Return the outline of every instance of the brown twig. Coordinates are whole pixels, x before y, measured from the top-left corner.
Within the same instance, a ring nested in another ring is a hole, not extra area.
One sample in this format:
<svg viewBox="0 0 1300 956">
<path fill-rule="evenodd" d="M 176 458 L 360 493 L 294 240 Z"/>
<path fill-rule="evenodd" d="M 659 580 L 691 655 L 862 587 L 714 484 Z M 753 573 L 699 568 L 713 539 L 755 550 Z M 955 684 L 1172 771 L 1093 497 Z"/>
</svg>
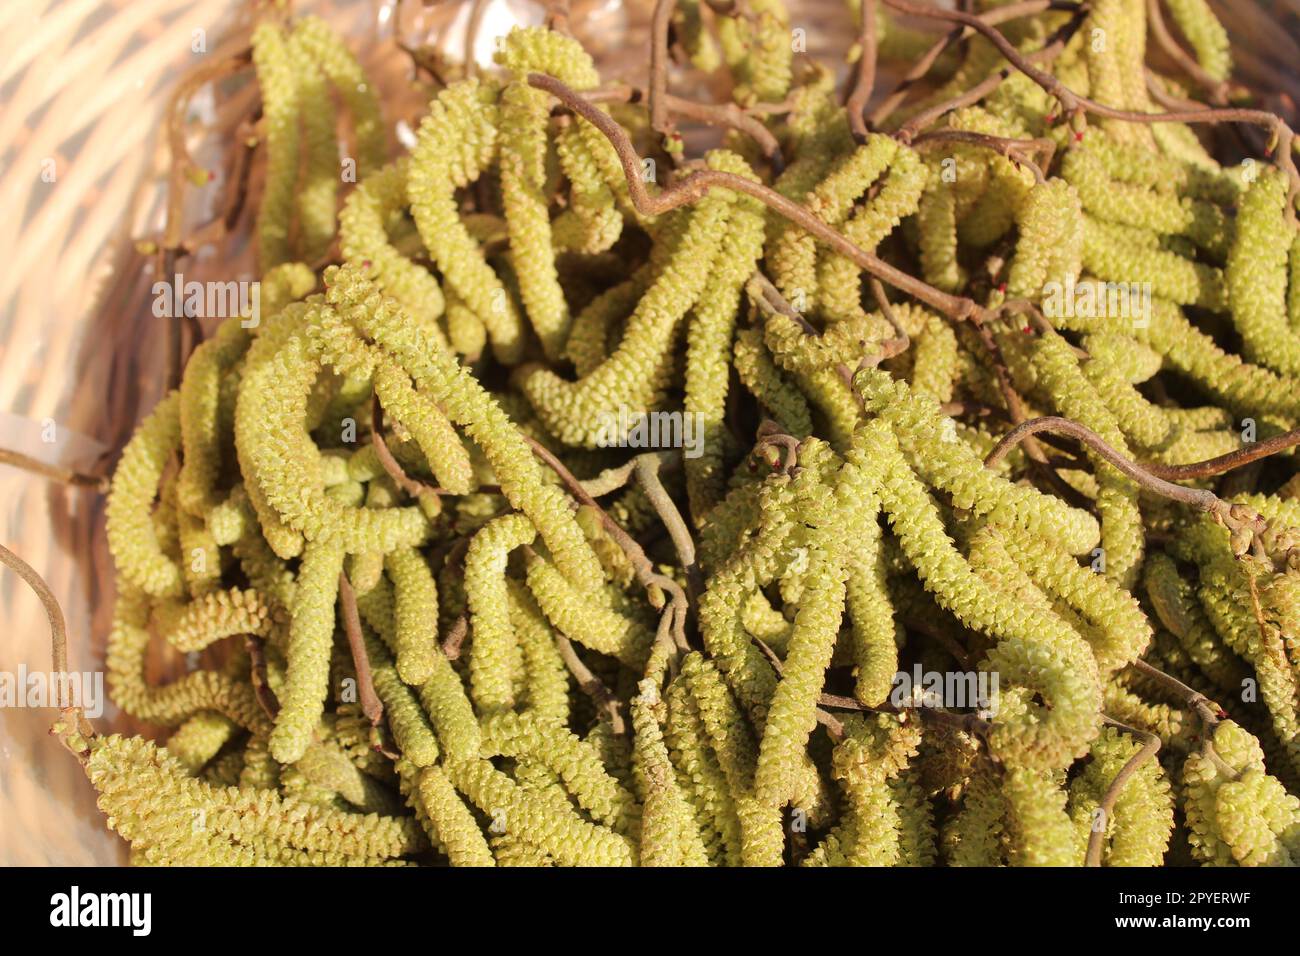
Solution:
<svg viewBox="0 0 1300 956">
<path fill-rule="evenodd" d="M 780 315 L 790 319 L 798 324 L 806 334 L 814 336 L 820 335 L 819 331 L 807 321 L 801 313 L 793 308 L 771 281 L 760 270 L 756 270 L 746 283 L 746 290 L 750 297 L 761 310 L 769 315 Z"/>
<path fill-rule="evenodd" d="M 694 170 L 652 197 L 643 181 L 641 163 L 625 130 L 609 116 L 589 103 L 578 93 L 556 78 L 533 72 L 529 77 L 529 84 L 550 93 L 601 131 L 611 142 L 620 160 L 634 207 L 644 215 L 659 215 L 696 201 L 715 188 L 724 188 L 751 196 L 798 225 L 866 271 L 956 320 L 984 321 L 992 317 L 992 313 L 971 299 L 948 294 L 887 263 L 859 247 L 799 204 L 761 183 L 725 171 L 708 169 Z"/>
<path fill-rule="evenodd" d="M 845 104 L 851 131 L 859 143 L 865 142 L 870 132 L 866 120 L 865 111 L 874 90 L 877 70 L 877 0 L 862 0 L 860 7 L 859 57 L 854 75 L 852 90 Z"/>
<path fill-rule="evenodd" d="M 191 158 L 185 141 L 184 124 L 185 111 L 190 101 L 202 87 L 249 66 L 252 60 L 252 47 L 245 47 L 232 56 L 200 66 L 188 74 L 175 89 L 167 108 L 166 141 L 168 145 L 170 163 L 167 180 L 167 197 L 162 241 L 155 256 L 156 280 L 166 281 L 174 272 L 177 254 L 183 245 L 181 233 L 186 180 L 207 172 L 198 168 Z M 166 353 L 168 358 L 167 389 L 174 388 L 179 382 L 183 361 L 180 328 L 176 322 L 168 322 L 166 334 Z"/>
<path fill-rule="evenodd" d="M 250 662 L 250 679 L 256 699 L 265 714 L 274 721 L 280 711 L 280 704 L 270 685 L 267 673 L 267 664 L 262 643 L 254 634 L 245 635 L 245 646 Z"/>
<path fill-rule="evenodd" d="M 958 142 L 990 149 L 1000 154 L 1019 166 L 1025 166 L 1033 173 L 1038 184 L 1046 183 L 1044 168 L 1049 167 L 1055 151 L 1055 144 L 1052 140 L 1043 138 L 1031 139 L 1017 139 L 952 128 L 940 128 L 923 133 L 915 139 L 913 144 L 918 147 L 933 142 Z M 1041 165 L 1030 157 L 1029 152 L 1044 154 L 1046 158 Z"/>
<path fill-rule="evenodd" d="M 883 361 L 901 354 L 910 348 L 910 338 L 897 316 L 882 284 L 878 279 L 871 276 L 868 284 L 874 298 L 883 315 L 896 333 L 894 337 L 880 343 L 879 354 L 871 357 L 864 356 L 860 360 L 860 368 L 864 364 L 874 366 Z"/>
<path fill-rule="evenodd" d="M 66 674 L 68 670 L 66 623 L 60 604 L 44 579 L 25 561 L 6 547 L 0 544 L 0 562 L 18 574 L 37 596 L 47 616 L 50 627 L 53 671 L 57 674 Z M 63 710 L 71 709 L 64 705 Z"/>
<path fill-rule="evenodd" d="M 0 448 L 0 463 L 25 470 L 57 482 L 75 487 L 85 487 L 101 492 L 107 492 L 111 483 L 110 476 L 97 476 L 86 474 L 65 466 L 53 465 L 19 452 Z"/>
<path fill-rule="evenodd" d="M 556 646 L 565 665 L 582 691 L 591 697 L 598 711 L 609 719 L 613 732 L 620 736 L 625 733 L 625 724 L 620 704 L 617 698 L 604 683 L 590 669 L 581 659 L 567 637 L 557 633 L 555 637 Z"/>
<path fill-rule="evenodd" d="M 1085 867 L 1101 867 L 1103 843 L 1109 817 L 1124 787 L 1143 765 L 1156 756 L 1161 745 L 1160 739 L 1157 735 L 1131 727 L 1103 715 L 1105 723 L 1145 739 L 1143 745 L 1124 765 L 1107 788 L 1098 806 L 1102 814 L 1102 826 L 1098 830 L 1095 824 L 1091 829 L 1085 859 Z"/>
<path fill-rule="evenodd" d="M 656 0 L 651 21 L 651 40 L 648 105 L 650 126 L 657 134 L 667 137 L 674 133 L 666 104 L 668 59 L 668 35 L 672 17 L 676 7 L 676 0 Z"/>
<path fill-rule="evenodd" d="M 383 706 L 374 688 L 373 678 L 361 626 L 355 593 L 345 572 L 341 572 L 339 579 L 339 595 L 344 626 L 356 673 L 360 707 L 372 726 L 378 726 L 383 718 Z"/>
<path fill-rule="evenodd" d="M 1133 669 L 1153 680 L 1174 697 L 1182 701 L 1185 706 L 1193 709 L 1206 727 L 1211 728 L 1228 716 L 1221 707 L 1202 694 L 1176 678 L 1140 659 L 1135 659 L 1131 665 Z"/>
<path fill-rule="evenodd" d="M 1269 130 L 1278 163 L 1291 181 L 1287 212 L 1291 222 L 1295 222 L 1295 198 L 1300 189 L 1300 172 L 1297 168 L 1294 155 L 1295 133 L 1279 115 L 1262 110 L 1239 108 L 1212 108 L 1146 113 L 1124 110 L 1102 104 L 1076 93 L 1054 76 L 1033 66 L 1034 54 L 1023 54 L 997 29 L 976 16 L 957 11 L 917 4 L 907 0 L 884 0 L 889 6 L 903 13 L 971 26 L 993 44 L 1014 67 L 1059 101 L 1065 114 L 1080 117 L 1090 114 L 1119 121 L 1145 124 L 1177 122 L 1216 125 L 1222 123 L 1240 123 L 1259 126 Z"/>
<path fill-rule="evenodd" d="M 429 483 L 409 476 L 393 455 L 383 436 L 383 410 L 377 395 L 372 397 L 372 419 L 371 434 L 372 442 L 378 461 L 386 473 L 400 489 L 412 497 L 437 496 L 443 493 L 442 489 Z"/>
<path fill-rule="evenodd" d="M 1240 506 L 1232 505 L 1206 489 L 1185 488 L 1158 477 L 1124 456 L 1102 438 L 1086 426 L 1058 416 L 1046 416 L 1023 422 L 1008 433 L 988 455 L 985 460 L 986 467 L 992 467 L 1006 455 L 1010 449 L 1027 437 L 1042 432 L 1051 432 L 1067 435 L 1081 442 L 1122 473 L 1147 491 L 1211 514 L 1231 530 L 1259 521 L 1258 516 L 1247 514 Z"/>
<path fill-rule="evenodd" d="M 642 488 L 668 532 L 687 580 L 687 593 L 690 607 L 696 607 L 704 588 L 703 576 L 696 560 L 695 544 L 690 531 L 679 510 L 664 486 L 660 478 L 661 457 L 657 452 L 637 456 L 634 465 L 635 474 Z"/>
<path fill-rule="evenodd" d="M 459 658 L 464 640 L 468 633 L 469 621 L 467 614 L 462 613 L 455 619 L 441 645 L 442 652 L 449 661 L 454 661 Z"/>
<path fill-rule="evenodd" d="M 1220 82 L 1210 75 L 1201 64 L 1178 43 L 1169 30 L 1163 15 L 1160 0 L 1147 0 L 1147 23 L 1157 43 L 1194 82 L 1205 90 L 1214 104 L 1222 106 L 1228 103 L 1229 82 Z"/>
<path fill-rule="evenodd" d="M 784 168 L 784 159 L 778 139 L 772 131 L 756 117 L 766 112 L 762 103 L 745 109 L 734 102 L 718 103 L 704 103 L 686 99 L 665 91 L 660 96 L 667 111 L 707 125 L 732 129 L 749 136 L 772 165 L 773 173 L 778 175 Z M 587 102 L 593 104 L 611 102 L 635 104 L 647 101 L 648 93 L 640 87 L 624 83 L 611 85 L 583 93 Z M 564 104 L 557 104 L 555 111 L 566 111 Z"/>
<path fill-rule="evenodd" d="M 908 92 L 915 84 L 927 76 L 930 70 L 944 52 L 954 44 L 970 36 L 974 31 L 966 26 L 959 26 L 942 37 L 915 63 L 885 100 L 879 105 L 868 119 L 872 127 L 879 128 L 905 99 Z M 1049 10 L 1078 10 L 1079 4 L 1062 0 L 1027 0 L 991 10 L 980 15 L 984 21 L 994 25 L 1024 16 L 1034 15 Z"/>
<path fill-rule="evenodd" d="M 538 441 L 525 433 L 520 434 L 532 450 L 561 480 L 569 490 L 580 502 L 593 508 L 606 531 L 626 554 L 638 581 L 646 591 L 648 600 L 656 610 L 664 610 L 664 594 L 668 595 L 672 605 L 667 612 L 672 614 L 672 626 L 675 643 L 680 649 L 689 647 L 685 632 L 689 603 L 685 592 L 673 579 L 657 572 L 644 550 L 600 505 L 586 490 L 583 485 L 553 453 Z"/>
<path fill-rule="evenodd" d="M 840 720 L 818 705 L 816 709 L 817 722 L 823 725 L 834 739 L 841 740 L 845 737 L 843 724 Z M 751 639 L 760 649 L 779 678 L 783 678 L 783 664 L 772 648 L 760 639 L 751 635 Z M 843 701 L 852 701 L 847 709 L 860 710 L 868 709 L 856 701 L 846 698 L 837 698 Z M 819 695 L 819 705 L 823 702 L 829 695 Z"/>
<path fill-rule="evenodd" d="M 1170 481 L 1192 480 L 1220 475 L 1281 452 L 1300 444 L 1300 429 L 1294 429 L 1287 432 L 1223 455 L 1202 461 L 1178 465 L 1169 465 L 1158 463 L 1144 463 L 1142 467 L 1157 477 Z"/>
<path fill-rule="evenodd" d="M 599 498 L 625 487 L 632 477 L 636 469 L 639 455 L 620 465 L 605 470 L 593 478 L 581 482 L 585 492 L 595 498 Z M 660 469 L 680 467 L 682 457 L 679 449 L 662 449 L 644 454 L 658 456 Z"/>
</svg>

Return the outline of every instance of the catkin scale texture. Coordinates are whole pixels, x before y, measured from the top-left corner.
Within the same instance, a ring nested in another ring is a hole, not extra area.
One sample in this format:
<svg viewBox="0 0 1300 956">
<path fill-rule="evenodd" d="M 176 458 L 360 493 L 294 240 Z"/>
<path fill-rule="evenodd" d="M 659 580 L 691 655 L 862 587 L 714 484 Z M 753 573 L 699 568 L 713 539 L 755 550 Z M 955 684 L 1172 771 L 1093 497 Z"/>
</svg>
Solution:
<svg viewBox="0 0 1300 956">
<path fill-rule="evenodd" d="M 677 64 L 641 90 L 614 84 L 574 35 L 544 25 L 502 32 L 491 64 L 440 63 L 416 132 L 393 130 L 377 86 L 323 20 L 283 16 L 255 24 L 248 66 L 262 104 L 247 208 L 262 282 L 262 314 L 225 316 L 120 452 L 105 510 L 117 585 L 105 666 L 121 710 L 165 733 L 161 743 L 58 726 L 135 861 L 155 864 L 553 866 L 1025 866 L 1290 865 L 1300 862 L 1300 510 L 1290 432 L 1300 421 L 1300 256 L 1294 164 L 1260 156 L 1234 166 L 1192 124 L 1137 122 L 1064 106 L 983 35 L 949 45 L 920 81 L 893 85 L 934 43 L 877 3 L 876 92 L 857 117 L 829 67 L 791 49 L 797 2 L 679 3 L 671 35 L 725 102 L 692 103 Z M 1098 0 L 1083 7 L 992 18 L 1014 47 L 1077 94 L 1119 111 L 1154 112 L 1169 95 L 1193 95 L 1147 47 L 1161 41 L 1141 0 Z M 1204 0 L 1163 0 L 1198 83 L 1232 77 L 1232 38 Z M 178 680 L 156 679 L 154 650 L 204 657 Z M 1015 426 L 1046 415 L 1067 419 L 1022 440 Z M 697 152 L 699 125 L 725 127 Z"/>
</svg>

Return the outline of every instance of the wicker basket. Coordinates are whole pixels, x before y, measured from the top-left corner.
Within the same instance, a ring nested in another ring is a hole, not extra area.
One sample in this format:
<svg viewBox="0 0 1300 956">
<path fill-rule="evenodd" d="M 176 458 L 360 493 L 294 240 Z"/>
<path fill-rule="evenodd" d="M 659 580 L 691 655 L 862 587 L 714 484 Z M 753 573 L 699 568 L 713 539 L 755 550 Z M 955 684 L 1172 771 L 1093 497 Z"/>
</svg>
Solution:
<svg viewBox="0 0 1300 956">
<path fill-rule="evenodd" d="M 0 445 L 55 463 L 105 473 L 141 416 L 159 399 L 166 377 L 165 330 L 149 308 L 150 260 L 135 240 L 159 235 L 163 221 L 169 153 L 162 129 L 177 80 L 204 59 L 228 55 L 246 45 L 256 3 L 233 0 L 26 0 L 0 5 L 0 152 L 6 174 L 0 182 L 0 344 Z M 125 846 L 107 831 L 81 770 L 48 736 L 51 709 L 0 708 L 0 865 L 107 864 L 123 862 Z M 103 531 L 103 497 L 92 491 L 70 489 L 0 466 L 0 540 L 29 561 L 58 594 L 67 618 L 73 670 L 101 669 L 114 588 Z M 415 125 L 425 105 L 411 82 L 410 61 L 395 46 L 435 42 L 460 53 L 468 6 L 446 0 L 426 8 L 414 0 L 322 0 L 295 4 L 295 11 L 320 14 L 346 35 L 381 88 L 389 120 Z M 1214 0 L 1250 51 L 1237 57 L 1248 79 L 1277 93 L 1267 105 L 1292 113 L 1300 96 L 1300 45 L 1263 10 L 1269 6 L 1279 19 L 1300 8 L 1296 1 Z M 255 104 L 256 91 L 245 75 L 207 87 L 191 102 L 186 145 L 199 163 L 212 162 L 219 178 L 211 187 L 187 189 L 186 223 L 207 222 L 224 185 L 221 159 Z M 649 0 L 573 0 L 572 28 L 598 59 L 607 78 L 644 79 Z M 48 629 L 40 604 L 13 574 L 0 578 L 0 671 L 49 669 Z M 844 0 L 791 0 L 795 22 L 807 30 L 813 56 L 840 59 L 853 31 Z M 181 263 L 187 279 L 227 279 L 251 268 L 246 213 L 241 228 Z M 477 56 L 486 61 L 494 38 L 516 22 L 540 22 L 542 8 L 528 0 L 492 0 L 486 7 Z M 109 704 L 97 727 L 138 731 Z M 151 665 L 162 673 L 186 665 L 161 654 Z M 690 77 L 676 80 L 690 96 Z"/>
</svg>

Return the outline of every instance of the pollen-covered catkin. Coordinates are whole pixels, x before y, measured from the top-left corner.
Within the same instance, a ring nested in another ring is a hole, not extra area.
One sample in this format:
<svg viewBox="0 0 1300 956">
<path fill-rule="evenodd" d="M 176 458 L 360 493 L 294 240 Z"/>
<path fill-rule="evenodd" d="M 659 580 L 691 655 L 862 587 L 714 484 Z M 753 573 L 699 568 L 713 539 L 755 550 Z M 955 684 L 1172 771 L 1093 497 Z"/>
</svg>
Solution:
<svg viewBox="0 0 1300 956">
<path fill-rule="evenodd" d="M 982 30 L 903 27 L 891 5 L 849 0 L 851 16 L 876 15 L 875 73 L 864 41 L 832 64 L 798 3 L 661 3 L 657 72 L 638 89 L 597 68 L 620 59 L 620 36 L 585 42 L 607 22 L 550 9 L 536 26 L 501 30 L 489 13 L 465 46 L 495 53 L 470 66 L 443 49 L 367 44 L 375 81 L 325 20 L 281 10 L 255 19 L 249 50 L 218 64 L 221 128 L 245 130 L 211 178 L 178 147 L 199 140 L 206 110 L 172 115 L 172 196 L 154 267 L 213 280 L 185 285 L 188 355 L 142 419 L 119 456 L 105 507 L 114 603 L 102 670 L 119 713 L 148 727 L 132 738 L 66 707 L 53 732 L 79 760 L 133 863 L 153 865 L 790 866 L 1296 865 L 1300 860 L 1300 489 L 1291 432 L 1300 421 L 1300 252 L 1289 128 L 1272 119 L 1271 5 L 1257 5 L 1232 43 L 1208 0 L 1092 0 L 1087 4 L 962 4 Z M 1136 122 L 1199 101 L 1237 106 L 1246 91 L 1261 109 L 1207 112 L 1209 123 Z M 1257 136 L 1221 135 L 1239 120 L 1277 133 L 1266 152 Z M 838 77 L 875 88 L 858 117 Z M 421 115 L 404 98 L 429 88 Z"/>
</svg>

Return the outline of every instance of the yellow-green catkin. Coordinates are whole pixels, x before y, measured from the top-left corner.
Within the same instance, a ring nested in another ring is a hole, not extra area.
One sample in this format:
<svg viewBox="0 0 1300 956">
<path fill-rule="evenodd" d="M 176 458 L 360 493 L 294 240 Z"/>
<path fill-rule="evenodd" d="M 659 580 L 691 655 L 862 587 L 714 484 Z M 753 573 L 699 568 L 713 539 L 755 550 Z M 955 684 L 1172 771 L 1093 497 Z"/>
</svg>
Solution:
<svg viewBox="0 0 1300 956">
<path fill-rule="evenodd" d="M 524 515 L 508 515 L 493 520 L 477 533 L 471 541 L 465 560 L 465 592 L 469 604 L 473 634 L 470 662 L 472 696 L 480 711 L 487 713 L 512 707 L 514 695 L 511 658 L 519 651 L 510 619 L 505 573 L 510 552 L 535 540 L 536 530 Z"/>
<path fill-rule="evenodd" d="M 258 256 L 263 271 L 291 259 L 290 234 L 294 216 L 295 193 L 299 163 L 299 120 L 300 112 L 299 85 L 283 31 L 268 19 L 257 26 L 252 36 L 253 58 L 257 71 L 263 106 L 263 119 L 266 125 L 268 164 L 266 180 L 257 218 Z"/>
<path fill-rule="evenodd" d="M 284 691 L 280 696 L 281 707 L 271 738 L 271 753 L 280 763 L 291 764 L 302 756 L 310 742 L 312 731 L 319 719 L 328 693 L 329 660 L 335 627 L 335 608 L 339 578 L 343 568 L 343 550 L 335 543 L 309 544 L 304 554 L 296 592 L 288 643 L 288 669 Z"/>
<path fill-rule="evenodd" d="M 1242 339 L 1246 358 L 1283 374 L 1300 375 L 1300 337 L 1290 325 L 1287 311 L 1288 257 L 1297 232 L 1287 221 L 1286 206 L 1290 202 L 1287 176 L 1273 170 L 1263 170 L 1246 191 L 1240 202 L 1236 235 L 1224 274 L 1234 324 Z"/>
</svg>

